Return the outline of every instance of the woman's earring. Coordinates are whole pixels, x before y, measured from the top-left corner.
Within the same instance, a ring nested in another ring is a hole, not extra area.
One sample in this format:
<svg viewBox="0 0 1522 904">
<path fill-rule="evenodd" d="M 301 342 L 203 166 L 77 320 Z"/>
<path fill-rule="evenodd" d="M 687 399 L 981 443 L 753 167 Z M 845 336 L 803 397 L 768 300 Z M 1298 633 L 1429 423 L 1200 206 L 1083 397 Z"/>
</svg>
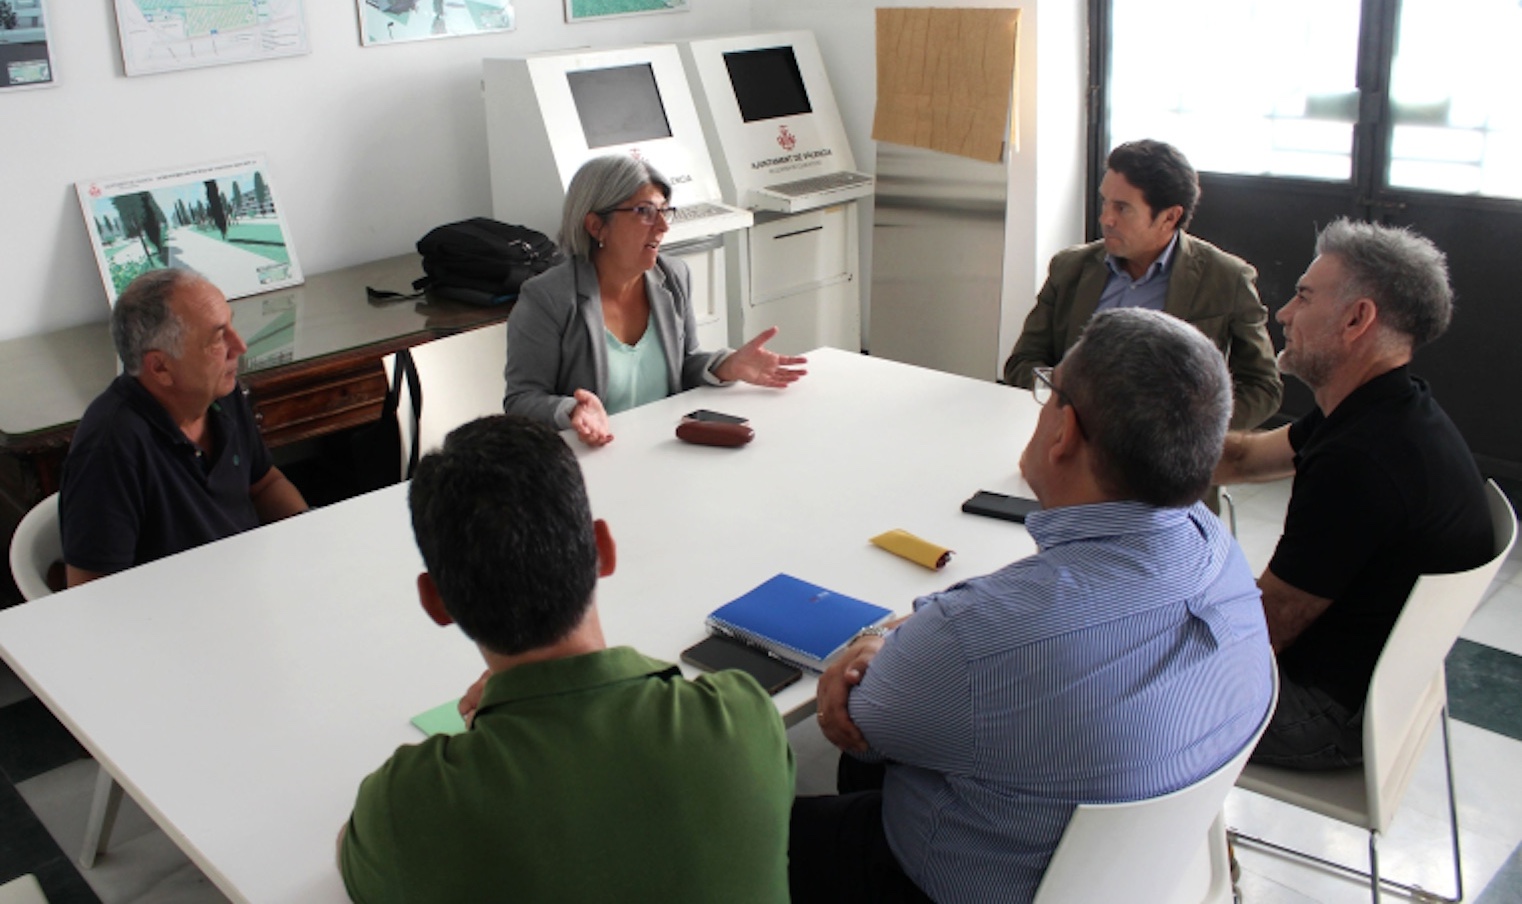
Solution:
<svg viewBox="0 0 1522 904">
<path fill-rule="evenodd" d="M 605 246 L 603 241 L 599 239 L 597 242 L 597 247 L 602 250 Z"/>
</svg>

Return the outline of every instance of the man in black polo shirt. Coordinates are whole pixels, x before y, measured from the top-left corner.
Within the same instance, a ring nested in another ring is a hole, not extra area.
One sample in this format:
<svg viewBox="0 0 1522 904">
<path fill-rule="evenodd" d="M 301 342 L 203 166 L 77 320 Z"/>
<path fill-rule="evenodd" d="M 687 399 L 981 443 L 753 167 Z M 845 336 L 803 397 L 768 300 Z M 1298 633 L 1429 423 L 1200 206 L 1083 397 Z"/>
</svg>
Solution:
<svg viewBox="0 0 1522 904">
<path fill-rule="evenodd" d="M 89 406 L 75 434 L 61 475 L 60 518 L 69 587 L 307 510 L 299 490 L 272 464 L 248 403 L 236 385 L 238 359 L 247 347 L 231 325 L 231 309 L 221 292 L 204 278 L 185 270 L 163 269 L 141 275 L 123 291 L 112 312 L 111 334 L 125 371 Z"/>
<path fill-rule="evenodd" d="M 1406 371 L 1414 349 L 1444 333 L 1453 311 L 1445 257 L 1429 240 L 1406 230 L 1339 219 L 1319 234 L 1315 259 L 1297 284 L 1295 295 L 1277 314 L 1286 336 L 1279 367 L 1313 389 L 1318 409 L 1290 425 L 1264 433 L 1229 435 L 1215 479 L 1220 484 L 1295 476 L 1284 530 L 1271 561 L 1259 580 L 1272 644 L 1279 657 L 1281 689 L 1277 712 L 1252 758 L 1257 762 L 1306 769 L 1333 768 L 1362 762 L 1362 708 L 1376 662 L 1417 576 L 1478 567 L 1491 556 L 1493 539 L 1482 478 L 1461 435 L 1422 381 Z"/>
</svg>

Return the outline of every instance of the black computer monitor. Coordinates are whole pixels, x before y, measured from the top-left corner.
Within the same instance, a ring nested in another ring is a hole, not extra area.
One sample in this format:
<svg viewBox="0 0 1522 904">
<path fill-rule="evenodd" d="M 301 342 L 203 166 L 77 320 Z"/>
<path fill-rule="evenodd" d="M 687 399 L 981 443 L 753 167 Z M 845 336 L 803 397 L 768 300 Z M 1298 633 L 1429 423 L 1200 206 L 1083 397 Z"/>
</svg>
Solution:
<svg viewBox="0 0 1522 904">
<path fill-rule="evenodd" d="M 723 54 L 742 119 L 747 123 L 787 116 L 810 114 L 813 110 L 791 45 L 751 50 L 727 52 Z"/>
<path fill-rule="evenodd" d="M 568 82 L 589 149 L 671 137 L 672 133 L 651 64 L 641 63 L 632 65 L 566 72 Z"/>
</svg>

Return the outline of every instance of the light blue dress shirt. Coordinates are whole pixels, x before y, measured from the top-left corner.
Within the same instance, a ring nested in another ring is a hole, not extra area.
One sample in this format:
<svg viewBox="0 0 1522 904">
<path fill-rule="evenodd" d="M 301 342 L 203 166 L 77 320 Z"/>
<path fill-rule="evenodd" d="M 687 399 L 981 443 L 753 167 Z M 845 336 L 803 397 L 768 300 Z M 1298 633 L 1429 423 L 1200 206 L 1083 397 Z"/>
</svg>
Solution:
<svg viewBox="0 0 1522 904">
<path fill-rule="evenodd" d="M 1249 742 L 1271 700 L 1273 664 L 1258 589 L 1240 548 L 1215 516 L 1199 503 L 1187 509 L 1159 509 L 1130 501 L 1042 510 L 1026 520 L 1038 554 L 915 601 L 916 613 L 890 636 L 850 698 L 850 713 L 876 754 L 889 760 L 883 795 L 883 828 L 905 873 L 937 902 L 1029 902 L 1076 804 L 1127 801 L 1174 791 L 1214 771 Z"/>
<path fill-rule="evenodd" d="M 625 344 L 605 328 L 604 332 L 607 352 L 608 376 L 606 397 L 601 400 L 607 413 L 613 414 L 666 398 L 670 391 L 664 351 L 660 343 L 652 313 L 648 318 L 644 333 L 633 346 Z"/>
<path fill-rule="evenodd" d="M 1173 237 L 1158 258 L 1146 269 L 1141 278 L 1133 280 L 1120 259 L 1106 254 L 1105 263 L 1110 273 L 1096 308 L 1096 312 L 1114 308 L 1133 307 L 1163 311 L 1171 273 L 1171 265 L 1179 239 L 1176 230 Z"/>
</svg>

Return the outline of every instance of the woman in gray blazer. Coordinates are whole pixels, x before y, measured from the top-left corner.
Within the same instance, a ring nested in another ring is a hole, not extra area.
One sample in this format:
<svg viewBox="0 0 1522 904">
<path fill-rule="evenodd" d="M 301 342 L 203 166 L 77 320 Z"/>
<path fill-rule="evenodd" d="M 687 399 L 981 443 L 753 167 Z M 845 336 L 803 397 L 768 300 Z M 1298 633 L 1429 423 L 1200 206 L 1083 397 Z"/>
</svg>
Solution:
<svg viewBox="0 0 1522 904">
<path fill-rule="evenodd" d="M 504 410 L 562 428 L 570 427 L 590 446 L 612 441 L 607 415 L 700 385 L 720 385 L 739 381 L 782 389 L 803 375 L 806 358 L 773 354 L 763 346 L 778 332 L 773 326 L 737 350 L 702 351 L 698 348 L 687 265 L 659 254 L 660 244 L 669 227 L 671 186 L 664 176 L 647 163 L 625 154 L 590 159 L 572 178 L 563 209 L 560 244 L 568 259 L 525 283 L 508 321 Z"/>
</svg>

